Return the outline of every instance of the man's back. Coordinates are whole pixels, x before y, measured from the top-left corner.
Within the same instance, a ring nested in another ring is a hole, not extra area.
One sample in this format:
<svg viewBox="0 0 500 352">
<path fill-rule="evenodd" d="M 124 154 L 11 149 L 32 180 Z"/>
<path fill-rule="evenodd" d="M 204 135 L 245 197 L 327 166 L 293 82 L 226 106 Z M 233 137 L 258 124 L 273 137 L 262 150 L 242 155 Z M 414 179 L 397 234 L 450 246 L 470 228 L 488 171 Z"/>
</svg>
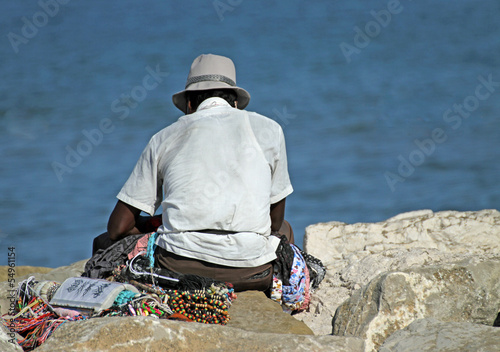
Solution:
<svg viewBox="0 0 500 352">
<path fill-rule="evenodd" d="M 177 122 L 156 134 L 151 140 L 151 160 L 145 161 L 157 163 L 158 180 L 163 181 L 163 200 L 164 222 L 160 232 L 170 232 L 193 231 L 206 229 L 269 234 L 270 225 L 269 208 L 271 201 L 272 186 L 271 179 L 282 148 L 282 131 L 278 124 L 264 116 L 235 109 L 221 102 L 219 98 L 212 98 L 203 103 L 196 113 L 181 117 Z M 215 102 L 222 103 L 216 107 L 208 105 Z"/>
</svg>

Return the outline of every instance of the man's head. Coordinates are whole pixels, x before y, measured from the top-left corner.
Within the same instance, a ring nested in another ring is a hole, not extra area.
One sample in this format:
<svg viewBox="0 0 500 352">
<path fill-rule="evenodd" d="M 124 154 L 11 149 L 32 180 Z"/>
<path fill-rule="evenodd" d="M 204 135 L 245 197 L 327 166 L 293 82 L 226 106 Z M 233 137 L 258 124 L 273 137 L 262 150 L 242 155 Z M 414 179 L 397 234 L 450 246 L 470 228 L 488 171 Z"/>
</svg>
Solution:
<svg viewBox="0 0 500 352">
<path fill-rule="evenodd" d="M 236 86 L 236 76 L 235 67 L 231 59 L 223 56 L 209 54 L 198 56 L 194 61 L 191 67 L 184 90 L 173 95 L 173 102 L 175 106 L 185 113 L 189 113 L 188 104 L 191 104 L 191 110 L 194 112 L 201 101 L 194 107 L 194 103 L 205 96 L 206 98 L 215 96 L 219 96 L 227 100 L 231 106 L 243 109 L 248 105 L 250 98 L 250 94 L 245 90 Z M 232 93 L 237 97 L 235 99 L 231 98 Z M 226 98 L 232 99 L 233 103 Z"/>
<path fill-rule="evenodd" d="M 231 89 L 213 89 L 215 90 L 192 91 L 186 91 L 187 113 L 191 113 L 196 111 L 199 105 L 205 100 L 212 97 L 219 97 L 227 101 L 230 106 L 237 108 L 238 106 L 237 95 L 235 91 Z"/>
</svg>

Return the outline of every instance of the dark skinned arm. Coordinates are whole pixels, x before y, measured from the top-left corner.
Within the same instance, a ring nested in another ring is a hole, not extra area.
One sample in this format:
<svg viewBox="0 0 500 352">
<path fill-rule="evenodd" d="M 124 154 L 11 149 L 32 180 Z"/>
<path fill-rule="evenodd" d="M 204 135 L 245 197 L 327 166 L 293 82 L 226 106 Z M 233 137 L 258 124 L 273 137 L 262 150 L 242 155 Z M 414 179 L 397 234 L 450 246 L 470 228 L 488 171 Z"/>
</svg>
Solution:
<svg viewBox="0 0 500 352">
<path fill-rule="evenodd" d="M 136 224 L 140 217 L 140 210 L 119 200 L 110 216 L 107 227 L 107 229 L 110 239 L 114 241 L 126 237 L 130 235 L 142 233 L 136 226 Z"/>
<path fill-rule="evenodd" d="M 280 201 L 271 205 L 270 207 L 271 225 L 271 231 L 273 232 L 277 232 L 281 227 L 284 220 L 285 210 L 285 204 L 286 198 L 285 198 Z"/>
</svg>

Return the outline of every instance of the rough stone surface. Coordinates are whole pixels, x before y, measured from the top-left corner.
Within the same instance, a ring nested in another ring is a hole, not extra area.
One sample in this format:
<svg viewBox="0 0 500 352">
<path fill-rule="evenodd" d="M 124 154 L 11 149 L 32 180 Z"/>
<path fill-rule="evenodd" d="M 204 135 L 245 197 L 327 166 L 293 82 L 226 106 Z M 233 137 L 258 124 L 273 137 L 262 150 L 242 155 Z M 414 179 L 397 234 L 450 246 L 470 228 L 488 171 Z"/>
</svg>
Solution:
<svg viewBox="0 0 500 352">
<path fill-rule="evenodd" d="M 51 268 L 44 267 L 24 266 L 16 266 L 15 268 L 14 266 L 15 273 L 14 277 L 19 277 L 27 275 L 34 273 L 42 274 L 47 273 L 55 269 Z M 9 273 L 8 268 L 9 270 L 9 266 L 0 266 L 0 282 L 7 281 L 9 277 L 8 275 Z"/>
<path fill-rule="evenodd" d="M 307 252 L 313 254 L 328 263 L 333 260 L 344 259 L 353 253 L 359 253 L 358 257 L 380 252 L 392 248 L 436 248 L 443 252 L 464 253 L 489 253 L 500 250 L 500 234 L 498 230 L 500 223 L 500 213 L 496 210 L 485 210 L 474 212 L 468 212 L 446 211 L 434 213 L 429 209 L 400 214 L 383 222 L 375 223 L 366 223 L 348 224 L 337 222 L 322 223 L 310 226 L 306 229 L 306 235 L 304 239 L 304 247 Z"/>
<path fill-rule="evenodd" d="M 36 350 L 40 352 L 72 351 L 76 352 L 93 351 L 115 351 L 119 352 L 138 351 L 255 351 L 346 351 L 358 352 L 363 350 L 363 340 L 350 337 L 299 335 L 289 335 L 258 332 L 251 332 L 226 326 L 208 325 L 156 319 L 145 317 L 137 317 L 117 318 L 108 318 L 92 319 L 85 321 L 66 323 L 54 332 L 53 336 Z"/>
<path fill-rule="evenodd" d="M 389 337 L 380 348 L 379 352 L 454 352 L 458 351 L 483 352 L 498 352 L 500 348 L 500 327 L 493 327 L 470 323 L 442 322 L 432 318 L 417 320 L 404 329 L 396 332 Z"/>
<path fill-rule="evenodd" d="M 341 336 L 355 336 L 365 339 L 367 351 L 376 351 L 391 334 L 400 329 L 404 328 L 416 319 L 431 317 L 450 322 L 468 322 L 488 325 L 492 326 L 498 312 L 500 299 L 500 259 L 483 261 L 471 257 L 468 261 L 432 267 L 385 273 L 378 276 L 361 289 L 355 292 L 352 297 L 339 306 L 333 320 L 333 334 Z"/>
<path fill-rule="evenodd" d="M 230 319 L 227 326 L 238 328 L 249 331 L 282 334 L 290 334 L 313 335 L 313 331 L 302 322 L 293 318 L 288 314 L 284 313 L 279 304 L 267 298 L 263 292 L 255 291 L 246 291 L 237 294 L 237 298 L 229 309 Z"/>
<path fill-rule="evenodd" d="M 337 308 L 357 290 L 366 285 L 375 277 L 385 272 L 406 270 L 410 268 L 422 268 L 447 264 L 467 260 L 472 256 L 484 260 L 494 258 L 500 253 L 500 213 L 496 210 L 485 210 L 474 212 L 466 212 L 446 211 L 434 213 L 428 209 L 400 214 L 383 222 L 348 224 L 337 222 L 321 223 L 307 227 L 304 242 L 304 250 L 321 259 L 328 269 L 326 277 L 320 286 L 313 294 L 309 311 L 293 316 L 303 321 L 319 336 L 331 333 L 331 322 Z"/>
</svg>

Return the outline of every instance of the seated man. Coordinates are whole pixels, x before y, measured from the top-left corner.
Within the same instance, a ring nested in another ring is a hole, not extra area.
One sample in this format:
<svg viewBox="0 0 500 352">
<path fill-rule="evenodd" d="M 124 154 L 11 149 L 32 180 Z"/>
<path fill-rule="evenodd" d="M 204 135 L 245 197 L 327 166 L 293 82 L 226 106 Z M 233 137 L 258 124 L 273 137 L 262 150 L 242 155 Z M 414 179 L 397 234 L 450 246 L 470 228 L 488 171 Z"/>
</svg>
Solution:
<svg viewBox="0 0 500 352">
<path fill-rule="evenodd" d="M 288 223 L 284 221 L 285 199 L 293 191 L 288 174 L 284 135 L 280 125 L 265 116 L 243 110 L 249 102 L 250 96 L 245 90 L 236 86 L 234 63 L 228 58 L 211 54 L 200 56 L 193 61 L 185 89 L 173 96 L 173 103 L 186 115 L 153 136 L 144 150 L 131 175 L 117 196 L 118 201 L 108 221 L 108 233 L 104 235 L 109 244 L 129 235 L 146 232 L 139 224 L 141 210 L 151 215 L 162 205 L 162 223 L 157 231 L 159 235 L 156 241 L 155 262 L 157 266 L 185 274 L 194 274 L 232 283 L 237 291 L 250 289 L 265 290 L 272 284 L 272 262 L 276 257 L 275 251 L 281 240 L 271 232 L 284 234 L 293 244 L 293 233 Z M 96 238 L 94 250 L 100 246 Z"/>
</svg>

